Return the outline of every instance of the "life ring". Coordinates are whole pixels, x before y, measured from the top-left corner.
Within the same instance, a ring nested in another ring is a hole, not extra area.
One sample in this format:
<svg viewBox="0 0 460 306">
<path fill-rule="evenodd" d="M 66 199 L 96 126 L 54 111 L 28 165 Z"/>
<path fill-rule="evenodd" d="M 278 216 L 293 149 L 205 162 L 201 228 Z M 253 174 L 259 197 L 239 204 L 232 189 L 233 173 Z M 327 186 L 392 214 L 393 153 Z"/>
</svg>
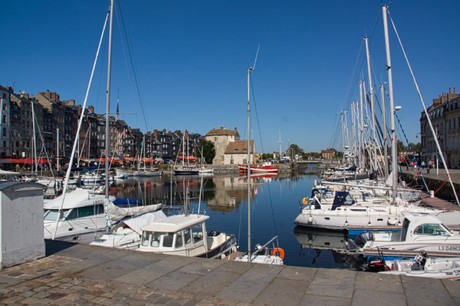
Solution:
<svg viewBox="0 0 460 306">
<path fill-rule="evenodd" d="M 302 200 L 302 204 L 304 205 L 308 205 L 309 203 L 309 199 L 306 197 L 305 196 Z"/>
<path fill-rule="evenodd" d="M 283 261 L 284 259 L 285 253 L 283 249 L 278 247 L 274 247 L 276 248 L 273 248 L 271 252 L 271 256 L 279 256 Z"/>
</svg>

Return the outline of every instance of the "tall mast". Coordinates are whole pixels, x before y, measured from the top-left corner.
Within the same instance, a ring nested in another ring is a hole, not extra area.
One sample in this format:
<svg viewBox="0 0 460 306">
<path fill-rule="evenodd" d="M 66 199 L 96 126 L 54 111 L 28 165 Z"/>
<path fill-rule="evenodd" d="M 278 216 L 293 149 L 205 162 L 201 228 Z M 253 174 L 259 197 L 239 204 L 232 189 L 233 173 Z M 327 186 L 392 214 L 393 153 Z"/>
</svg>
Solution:
<svg viewBox="0 0 460 306">
<path fill-rule="evenodd" d="M 60 157 L 58 156 L 60 155 L 59 148 L 60 147 L 59 144 L 59 128 L 57 128 L 56 131 L 56 140 L 57 138 L 56 144 L 57 148 L 56 146 L 56 157 L 57 155 L 56 162 L 56 171 L 59 172 L 60 168 L 59 161 Z"/>
<path fill-rule="evenodd" d="M 34 103 L 32 99 L 31 101 L 32 120 L 33 134 L 32 138 L 33 154 L 33 160 L 32 169 L 36 176 L 38 174 L 37 154 L 36 135 L 35 120 Z"/>
<path fill-rule="evenodd" d="M 110 146 L 110 97 L 111 75 L 112 53 L 112 42 L 113 22 L 114 4 L 114 0 L 111 0 L 110 7 L 109 27 L 108 48 L 107 76 L 106 95 L 106 116 L 105 147 L 106 147 L 105 151 L 106 155 L 105 162 L 105 203 L 106 225 L 106 233 L 109 234 L 111 224 L 110 217 L 108 213 L 109 205 L 109 168 Z"/>
<path fill-rule="evenodd" d="M 374 92 L 372 80 L 372 79 L 370 56 L 368 41 L 368 37 L 364 37 L 366 49 L 367 66 L 370 91 L 371 108 L 372 120 L 372 136 L 373 140 L 372 140 L 371 144 L 373 147 L 373 158 L 371 158 L 373 171 L 377 171 L 377 151 L 376 144 L 377 146 L 376 131 L 375 113 L 374 98 Z"/>
<path fill-rule="evenodd" d="M 345 121 L 345 117 L 344 119 L 345 114 L 343 110 L 340 114 L 341 116 L 341 128 L 342 146 L 342 150 L 343 154 L 342 159 L 342 163 L 345 164 L 345 131 L 345 125 L 344 127 Z"/>
<path fill-rule="evenodd" d="M 250 120 L 250 78 L 253 68 L 249 67 L 247 71 L 247 116 L 248 114 L 247 123 L 248 137 L 247 146 L 247 150 L 248 154 L 247 159 L 247 172 L 248 188 L 247 192 L 248 200 L 248 263 L 251 259 L 251 221 L 250 214 L 251 184 L 250 176 L 251 172 L 251 143 Z"/>
<path fill-rule="evenodd" d="M 363 92 L 363 81 L 360 81 L 360 91 L 359 112 L 359 120 L 360 134 L 359 138 L 360 144 L 359 148 L 360 156 L 360 168 L 364 170 L 365 164 L 365 154 L 364 133 L 364 121 Z"/>
<path fill-rule="evenodd" d="M 384 90 L 384 86 L 382 83 L 380 86 L 381 93 L 382 107 L 382 111 L 383 131 L 383 137 L 384 151 L 384 155 L 383 162 L 385 179 L 388 178 L 388 154 L 387 133 L 386 114 L 385 99 Z"/>
<path fill-rule="evenodd" d="M 389 38 L 388 31 L 387 10 L 387 6 L 383 4 L 382 9 L 384 26 L 385 46 L 386 51 L 387 69 L 389 89 L 390 112 L 391 114 L 391 127 L 392 155 L 392 204 L 395 204 L 396 200 L 396 193 L 398 173 L 397 164 L 397 150 L 396 146 L 397 144 L 395 126 L 395 111 L 393 89 L 391 57 L 390 53 Z"/>
</svg>

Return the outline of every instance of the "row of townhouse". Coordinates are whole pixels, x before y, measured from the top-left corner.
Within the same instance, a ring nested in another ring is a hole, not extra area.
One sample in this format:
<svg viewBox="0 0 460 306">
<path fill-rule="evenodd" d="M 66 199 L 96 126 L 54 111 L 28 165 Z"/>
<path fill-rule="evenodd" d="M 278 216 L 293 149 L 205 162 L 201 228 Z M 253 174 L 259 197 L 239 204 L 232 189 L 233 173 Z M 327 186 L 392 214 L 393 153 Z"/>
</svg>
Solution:
<svg viewBox="0 0 460 306">
<path fill-rule="evenodd" d="M 87 161 L 106 156 L 105 142 L 106 116 L 94 113 L 94 107 L 90 106 L 85 110 L 73 100 L 61 100 L 58 93 L 47 91 L 31 96 L 25 92 L 15 93 L 11 87 L 6 88 L 0 85 L 0 162 L 6 163 L 7 160 L 28 158 L 36 156 L 45 157 L 53 163 L 58 163 L 62 166 L 69 161 L 78 128 L 78 121 L 83 111 L 84 115 L 78 139 L 76 157 Z M 137 157 L 159 158 L 175 160 L 177 156 L 186 152 L 191 156 L 197 156 L 199 144 L 202 138 L 200 134 L 177 131 L 172 132 L 164 130 L 143 133 L 138 129 L 129 127 L 126 122 L 110 115 L 110 157 L 128 160 L 133 160 Z"/>
<path fill-rule="evenodd" d="M 433 101 L 432 105 L 426 109 L 434 129 L 434 134 L 432 131 L 424 111 L 422 112 L 420 120 L 420 129 L 422 153 L 421 159 L 427 164 L 437 162 L 441 163 L 438 153 L 435 137 L 437 138 L 447 166 L 454 169 L 460 168 L 460 97 L 454 86 L 453 91 L 450 87 L 448 92 L 441 95 Z"/>
</svg>

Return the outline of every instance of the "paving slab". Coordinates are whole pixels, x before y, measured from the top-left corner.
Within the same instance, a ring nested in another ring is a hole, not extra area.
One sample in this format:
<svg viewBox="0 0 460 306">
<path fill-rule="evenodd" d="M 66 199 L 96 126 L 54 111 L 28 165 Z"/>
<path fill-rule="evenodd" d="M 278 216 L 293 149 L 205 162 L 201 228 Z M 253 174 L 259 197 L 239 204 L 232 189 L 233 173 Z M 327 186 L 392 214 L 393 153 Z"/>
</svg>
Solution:
<svg viewBox="0 0 460 306">
<path fill-rule="evenodd" d="M 452 305 L 456 305 L 455 302 L 441 280 L 433 281 L 432 279 L 424 278 L 420 278 L 408 276 L 401 276 L 404 292 L 406 297 L 407 305 L 412 306 L 417 306 L 446 305 L 444 306 Z"/>
<path fill-rule="evenodd" d="M 387 305 L 396 306 L 403 306 L 407 305 L 403 292 L 394 292 L 374 290 L 364 289 L 356 289 L 353 296 L 353 300 L 352 305 L 361 306 L 361 305 L 384 306 L 389 306 Z"/>
<path fill-rule="evenodd" d="M 139 284 L 143 284 L 147 285 L 152 281 L 164 275 L 180 268 L 187 264 L 187 261 L 180 257 L 174 256 L 161 255 L 159 261 L 157 256 L 153 256 L 152 261 L 156 261 L 141 268 L 115 278 L 115 280 L 127 283 Z"/>
<path fill-rule="evenodd" d="M 274 266 L 206 259 L 192 258 L 143 253 L 135 251 L 110 249 L 80 245 L 74 245 L 57 250 L 43 258 L 19 265 L 0 270 L 0 304 L 95 305 L 239 305 L 353 305 L 357 306 L 402 305 L 460 305 L 460 281 L 441 280 L 378 274 L 337 269 L 325 269 L 285 266 Z"/>
<path fill-rule="evenodd" d="M 347 297 L 334 297 L 328 296 L 314 295 L 306 294 L 302 299 L 300 303 L 300 305 L 305 306 L 317 305 L 338 306 L 350 306 L 352 301 L 352 299 Z M 368 304 L 363 304 L 363 306 L 366 306 L 370 304 Z"/>
<path fill-rule="evenodd" d="M 399 293 L 403 294 L 403 289 L 402 282 L 400 276 L 396 275 L 384 275 L 377 273 L 366 272 L 362 273 L 357 273 L 355 281 L 355 288 L 359 289 L 383 292 Z"/>
<path fill-rule="evenodd" d="M 249 303 L 255 300 L 255 299 L 282 269 L 282 266 L 273 266 L 260 264 L 244 263 L 240 263 L 251 265 L 252 267 L 226 287 L 218 294 L 218 297 L 224 299 L 233 299 L 239 302 L 245 303 Z"/>
<path fill-rule="evenodd" d="M 277 277 L 266 287 L 254 301 L 257 305 L 259 303 L 263 305 L 298 305 L 302 299 L 309 283 L 308 281 L 302 281 Z"/>
</svg>

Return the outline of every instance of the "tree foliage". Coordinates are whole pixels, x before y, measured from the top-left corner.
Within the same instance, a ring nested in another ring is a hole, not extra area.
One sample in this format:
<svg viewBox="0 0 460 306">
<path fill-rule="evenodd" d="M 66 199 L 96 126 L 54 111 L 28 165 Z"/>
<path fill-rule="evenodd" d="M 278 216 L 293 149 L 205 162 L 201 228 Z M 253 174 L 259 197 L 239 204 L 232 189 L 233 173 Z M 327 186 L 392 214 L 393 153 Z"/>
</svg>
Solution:
<svg viewBox="0 0 460 306">
<path fill-rule="evenodd" d="M 298 156 L 302 155 L 303 151 L 299 146 L 295 144 L 291 144 L 288 149 L 287 151 L 287 155 L 291 156 L 300 155 Z"/>
<path fill-rule="evenodd" d="M 208 140 L 204 139 L 203 139 L 200 146 L 202 151 L 203 156 L 205 164 L 212 164 L 212 162 L 216 154 L 215 149 L 214 143 Z"/>
</svg>

